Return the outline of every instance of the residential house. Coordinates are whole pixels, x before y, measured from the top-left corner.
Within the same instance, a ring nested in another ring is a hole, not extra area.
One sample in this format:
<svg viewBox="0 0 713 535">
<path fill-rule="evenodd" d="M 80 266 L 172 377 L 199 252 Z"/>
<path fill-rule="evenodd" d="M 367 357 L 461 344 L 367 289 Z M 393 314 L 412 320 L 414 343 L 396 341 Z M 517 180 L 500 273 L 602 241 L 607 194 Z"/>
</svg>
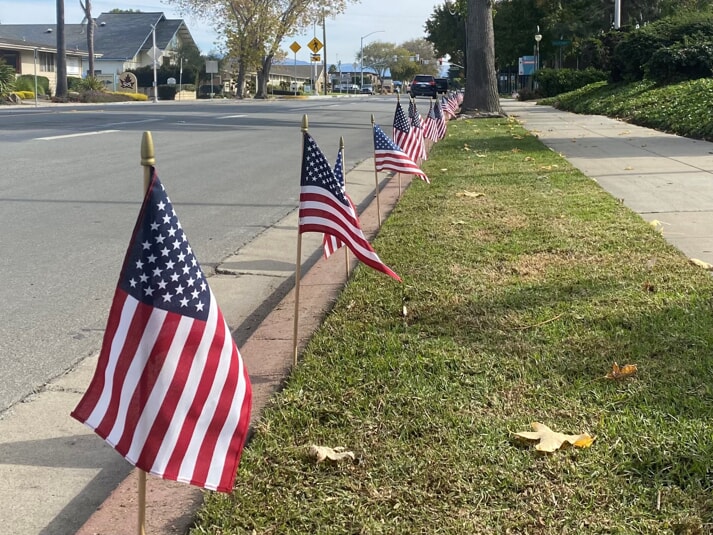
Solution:
<svg viewBox="0 0 713 535">
<path fill-rule="evenodd" d="M 162 12 L 143 13 L 133 12 L 129 13 L 102 13 L 95 21 L 94 43 L 95 59 L 95 75 L 116 84 L 118 75 L 127 70 L 152 65 L 155 57 L 157 62 L 166 63 L 176 62 L 176 52 L 183 46 L 196 44 L 183 20 L 166 18 Z M 37 74 L 48 77 L 53 88 L 56 84 L 56 25 L 36 24 L 0 24 L 0 56 L 5 58 L 21 74 L 33 74 L 35 64 L 33 51 L 37 50 L 39 54 Z M 88 50 L 85 24 L 65 24 L 65 39 L 67 55 L 67 76 L 83 77 L 88 74 Z"/>
</svg>

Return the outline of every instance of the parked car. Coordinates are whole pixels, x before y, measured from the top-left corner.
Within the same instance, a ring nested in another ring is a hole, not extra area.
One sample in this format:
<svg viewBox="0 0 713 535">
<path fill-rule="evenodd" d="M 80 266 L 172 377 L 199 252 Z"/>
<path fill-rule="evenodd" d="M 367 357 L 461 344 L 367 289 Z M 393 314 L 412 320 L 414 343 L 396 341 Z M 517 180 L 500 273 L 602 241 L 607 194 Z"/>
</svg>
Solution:
<svg viewBox="0 0 713 535">
<path fill-rule="evenodd" d="M 447 93 L 449 89 L 449 79 L 447 78 L 435 78 L 436 86 L 438 94 L 439 93 Z"/>
<path fill-rule="evenodd" d="M 423 96 L 427 96 L 435 99 L 437 95 L 437 88 L 434 76 L 420 74 L 415 76 L 410 85 L 410 93 L 412 97 Z"/>
<path fill-rule="evenodd" d="M 364 85 L 363 87 L 362 85 L 361 92 L 363 94 L 367 94 L 371 95 L 375 94 L 374 91 L 374 89 L 372 85 Z"/>
</svg>

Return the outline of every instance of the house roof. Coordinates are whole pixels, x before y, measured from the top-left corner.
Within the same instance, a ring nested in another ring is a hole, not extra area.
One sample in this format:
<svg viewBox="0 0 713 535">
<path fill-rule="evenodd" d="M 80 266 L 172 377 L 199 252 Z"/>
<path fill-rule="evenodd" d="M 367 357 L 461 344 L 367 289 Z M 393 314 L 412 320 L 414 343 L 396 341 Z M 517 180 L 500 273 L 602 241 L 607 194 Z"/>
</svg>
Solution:
<svg viewBox="0 0 713 535">
<path fill-rule="evenodd" d="M 309 64 L 298 65 L 273 64 L 270 69 L 270 74 L 272 75 L 295 76 L 302 79 L 309 79 L 315 76 L 315 70 L 317 74 L 317 78 L 321 78 L 323 71 L 323 64 L 318 64 L 316 68 Z"/>
<path fill-rule="evenodd" d="M 156 47 L 162 50 L 166 49 L 176 35 L 180 34 L 182 41 L 195 44 L 190 33 L 182 20 L 167 19 L 162 12 L 146 13 L 102 13 L 95 21 L 94 49 L 97 54 L 101 54 L 101 60 L 124 60 L 131 59 L 143 50 L 149 50 L 153 46 L 152 37 L 152 26 L 156 27 Z M 56 49 L 56 24 L 0 24 L 0 41 L 11 41 Z M 86 28 L 84 24 L 65 24 L 65 41 L 67 51 L 80 51 L 87 52 Z"/>
</svg>

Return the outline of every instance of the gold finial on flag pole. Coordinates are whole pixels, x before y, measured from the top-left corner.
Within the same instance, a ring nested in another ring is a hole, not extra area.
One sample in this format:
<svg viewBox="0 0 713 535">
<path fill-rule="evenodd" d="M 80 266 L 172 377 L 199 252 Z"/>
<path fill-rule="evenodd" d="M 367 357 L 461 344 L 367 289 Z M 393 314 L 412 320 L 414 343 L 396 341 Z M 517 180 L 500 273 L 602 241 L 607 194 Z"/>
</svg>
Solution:
<svg viewBox="0 0 713 535">
<path fill-rule="evenodd" d="M 299 313 L 299 295 L 301 275 L 301 253 L 302 237 L 298 223 L 297 252 L 295 272 L 295 292 L 294 296 L 295 300 L 293 330 L 293 366 L 297 366 L 298 352 L 298 335 Z M 308 118 L 306 114 L 302 118 L 301 132 L 303 133 L 303 153 L 304 151 L 304 135 L 308 130 Z M 303 155 L 303 166 L 304 164 L 304 153 Z"/>
<path fill-rule="evenodd" d="M 153 142 L 151 132 L 145 131 L 143 134 L 141 144 L 141 164 L 143 167 L 143 193 L 145 197 L 151 181 L 151 172 L 152 168 L 155 164 L 155 155 Z M 146 505 L 146 472 L 138 468 L 138 535 L 145 535 Z"/>
<path fill-rule="evenodd" d="M 381 224 L 380 202 L 379 193 L 379 187 L 378 172 L 376 168 L 376 163 L 374 160 L 375 177 L 375 186 L 377 206 L 377 217 L 378 225 L 380 228 Z M 375 119 L 373 113 L 371 115 L 372 132 L 374 129 L 375 123 Z M 374 159 L 376 161 L 376 156 L 374 153 Z M 374 150 L 376 151 L 376 146 Z"/>
<path fill-rule="evenodd" d="M 141 144 L 141 164 L 144 168 L 144 192 L 148 189 L 151 178 L 151 167 L 155 166 L 155 152 L 151 132 L 145 131 L 143 134 Z"/>
</svg>

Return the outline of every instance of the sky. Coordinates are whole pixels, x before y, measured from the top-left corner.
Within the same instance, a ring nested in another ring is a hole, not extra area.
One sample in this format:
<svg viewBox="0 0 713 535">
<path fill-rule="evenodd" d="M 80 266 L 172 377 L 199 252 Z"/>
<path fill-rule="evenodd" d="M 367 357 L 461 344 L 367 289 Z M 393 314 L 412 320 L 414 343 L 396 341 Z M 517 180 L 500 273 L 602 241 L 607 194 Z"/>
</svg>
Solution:
<svg viewBox="0 0 713 535">
<path fill-rule="evenodd" d="M 424 37 L 424 26 L 435 6 L 441 4 L 444 0 L 361 0 L 361 2 L 350 5 L 345 13 L 326 21 L 327 64 L 354 64 L 362 42 L 366 46 L 369 42 L 380 41 L 399 44 L 405 41 Z M 181 13 L 174 7 L 160 0 L 141 0 L 134 2 L 123 0 L 92 0 L 92 12 L 95 17 L 114 8 L 139 10 L 145 12 L 164 12 L 169 19 L 184 19 L 194 39 L 203 53 L 220 50 L 216 43 L 217 35 L 206 22 Z M 0 5 L 0 24 L 56 24 L 56 0 L 1 0 Z M 287 48 L 295 40 L 302 46 L 297 55 L 296 60 L 308 61 L 311 53 L 306 44 L 315 36 L 324 42 L 322 27 L 316 27 L 301 35 L 290 36 L 283 44 L 291 60 L 296 56 Z M 82 22 L 83 14 L 78 0 L 65 0 L 65 24 L 77 24 Z"/>
</svg>

